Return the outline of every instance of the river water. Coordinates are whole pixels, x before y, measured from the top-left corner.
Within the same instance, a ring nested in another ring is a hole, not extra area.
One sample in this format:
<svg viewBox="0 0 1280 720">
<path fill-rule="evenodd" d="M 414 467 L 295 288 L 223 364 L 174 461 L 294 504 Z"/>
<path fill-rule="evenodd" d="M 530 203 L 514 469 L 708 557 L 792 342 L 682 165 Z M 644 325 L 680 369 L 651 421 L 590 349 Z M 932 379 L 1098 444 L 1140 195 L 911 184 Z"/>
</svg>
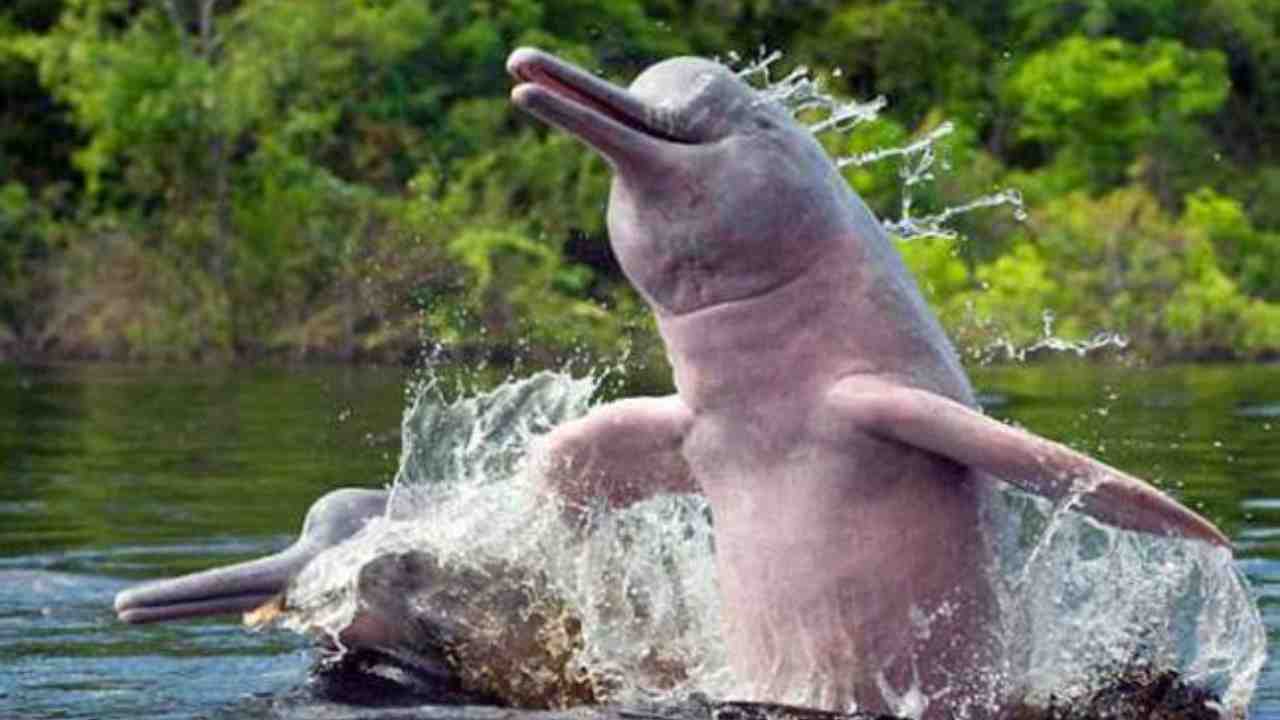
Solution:
<svg viewBox="0 0 1280 720">
<path fill-rule="evenodd" d="M 305 640 L 283 632 L 248 633 L 234 619 L 130 628 L 114 621 L 111 595 L 137 579 L 166 576 L 271 552 L 289 543 L 312 499 L 338 485 L 385 485 L 395 470 L 408 374 L 400 370 L 347 368 L 249 369 L 0 366 L 0 718 L 176 718 L 253 715 L 264 711 L 262 699 L 278 696 L 304 682 L 310 661 Z M 1219 524 L 1236 542 L 1238 562 L 1251 581 L 1273 644 L 1280 638 L 1280 366 L 1202 366 L 1147 369 L 1079 364 L 979 369 L 973 375 L 989 412 L 1065 442 L 1158 484 Z M 1253 717 L 1280 718 L 1280 668 L 1267 664 L 1255 696 Z"/>
</svg>

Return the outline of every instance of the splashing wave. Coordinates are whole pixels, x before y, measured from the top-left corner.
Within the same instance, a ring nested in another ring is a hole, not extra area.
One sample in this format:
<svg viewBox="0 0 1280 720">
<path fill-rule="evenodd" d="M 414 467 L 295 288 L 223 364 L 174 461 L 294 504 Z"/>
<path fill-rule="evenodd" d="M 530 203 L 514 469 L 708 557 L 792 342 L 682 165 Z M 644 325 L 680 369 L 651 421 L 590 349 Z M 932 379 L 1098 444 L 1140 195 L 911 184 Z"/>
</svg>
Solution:
<svg viewBox="0 0 1280 720">
<path fill-rule="evenodd" d="M 627 703 L 699 692 L 726 698 L 742 692 L 729 671 L 721 638 L 710 512 L 700 497 L 660 496 L 619 512 L 594 514 L 589 531 L 570 529 L 554 503 L 537 490 L 535 454 L 539 435 L 588 411 L 596 381 L 545 372 L 471 398 L 447 404 L 427 388 L 420 391 L 404 417 L 402 457 L 389 513 L 349 542 L 318 557 L 290 588 L 288 624 L 296 629 L 321 628 L 336 637 L 371 600 L 359 574 L 379 558 L 406 552 L 426 553 L 439 567 L 434 576 L 442 583 L 471 583 L 452 608 L 417 607 L 432 622 L 457 625 L 474 637 L 488 633 L 494 653 L 519 646 L 512 638 L 533 613 L 542 623 L 546 607 L 561 608 L 574 618 L 567 661 L 555 669 L 529 668 L 551 688 L 587 681 L 591 694 L 558 697 Z M 1229 710 L 1242 715 L 1265 658 L 1265 638 L 1256 607 L 1227 550 L 1109 529 L 1069 511 L 1070 501 L 1055 506 L 1010 490 L 993 501 L 986 514 L 994 549 L 1006 658 L 1001 672 L 1032 701 L 1086 695 L 1126 672 L 1144 669 L 1171 670 L 1218 695 Z M 519 605 L 497 589 L 504 583 L 520 583 Z"/>
</svg>

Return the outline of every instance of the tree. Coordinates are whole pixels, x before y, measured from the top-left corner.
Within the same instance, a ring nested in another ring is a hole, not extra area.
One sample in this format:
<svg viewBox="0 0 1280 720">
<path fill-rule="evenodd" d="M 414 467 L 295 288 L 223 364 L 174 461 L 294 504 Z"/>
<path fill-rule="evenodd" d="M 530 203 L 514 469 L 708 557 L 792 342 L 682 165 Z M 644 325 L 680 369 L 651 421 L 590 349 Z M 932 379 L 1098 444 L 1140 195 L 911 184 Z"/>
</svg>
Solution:
<svg viewBox="0 0 1280 720">
<path fill-rule="evenodd" d="M 1096 191 L 1118 186 L 1141 153 L 1179 150 L 1194 151 L 1195 147 L 1184 147 L 1168 142 L 1182 127 L 1216 111 L 1225 102 L 1229 87 L 1224 56 L 1219 51 L 1192 51 L 1173 40 L 1154 40 L 1139 46 L 1111 37 L 1095 39 L 1072 35 L 1050 48 L 1032 54 L 1020 63 L 1004 89 L 1003 101 L 1018 111 L 1017 137 L 1022 141 L 1054 149 L 1048 153 L 1069 184 L 1083 184 Z"/>
</svg>

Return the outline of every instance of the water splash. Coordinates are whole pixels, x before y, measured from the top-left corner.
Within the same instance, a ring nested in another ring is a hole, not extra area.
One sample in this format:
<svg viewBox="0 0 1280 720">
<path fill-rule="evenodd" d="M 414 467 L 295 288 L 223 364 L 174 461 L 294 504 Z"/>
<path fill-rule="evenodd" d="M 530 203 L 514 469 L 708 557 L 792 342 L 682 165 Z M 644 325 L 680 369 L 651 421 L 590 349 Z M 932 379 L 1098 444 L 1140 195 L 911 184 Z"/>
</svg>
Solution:
<svg viewBox="0 0 1280 720">
<path fill-rule="evenodd" d="M 720 630 L 710 511 L 702 497 L 661 495 L 621 511 L 592 514 L 589 531 L 579 532 L 563 521 L 560 507 L 538 490 L 537 439 L 550 428 L 587 412 L 598 381 L 542 372 L 478 395 L 447 403 L 428 385 L 420 388 L 404 416 L 402 457 L 389 512 L 352 540 L 321 555 L 301 573 L 290 590 L 287 624 L 297 630 L 321 630 L 335 637 L 373 603 L 361 573 L 381 558 L 407 552 L 427 553 L 441 568 L 440 583 L 469 582 L 461 606 L 437 607 L 439 589 L 415 590 L 410 602 L 421 622 L 452 623 L 503 648 L 505 626 L 519 627 L 533 610 L 510 606 L 510 595 L 497 591 L 515 582 L 525 606 L 565 608 L 580 626 L 580 636 L 568 644 L 572 667 L 547 683 L 568 683 L 585 672 L 597 701 L 627 702 L 683 696 L 695 691 L 726 698 L 752 692 L 733 678 Z M 1177 671 L 1191 681 L 1216 691 L 1233 714 L 1244 711 L 1265 657 L 1265 639 L 1258 613 L 1228 551 L 1190 542 L 1151 537 L 1103 527 L 1071 511 L 1071 497 L 1055 505 L 1011 490 L 997 494 L 985 512 L 996 566 L 992 568 L 1002 620 L 1004 687 L 1018 687 L 1030 700 L 1088 694 L 1142 661 Z M 907 688 L 895 692 L 902 712 L 926 707 L 931 699 Z M 823 679 L 815 676 L 813 688 L 787 688 L 788 697 L 821 697 Z M 916 632 L 929 633 L 929 619 L 921 614 Z"/>
<path fill-rule="evenodd" d="M 989 520 L 999 571 L 996 576 L 1008 672 L 1029 702 L 1045 704 L 1051 698 L 1085 697 L 1114 679 L 1147 668 L 1174 669 L 1187 681 L 1218 694 L 1229 717 L 1243 717 L 1266 656 L 1264 628 L 1245 581 L 1228 550 L 1194 542 L 1168 539 L 1108 528 L 1069 510 L 1088 487 L 1082 486 L 1058 504 L 1008 489 L 993 500 Z"/>
<path fill-rule="evenodd" d="M 916 217 L 912 215 L 914 201 L 913 188 L 936 179 L 933 171 L 939 142 L 956 131 L 954 124 L 947 120 L 906 145 L 881 147 L 859 154 L 834 158 L 838 168 L 859 167 L 893 159 L 898 159 L 902 191 L 899 218 L 882 218 L 885 229 L 903 239 L 926 237 L 958 238 L 960 233 L 946 225 L 956 217 L 980 209 L 1009 206 L 1016 220 L 1023 222 L 1027 217 L 1021 193 L 1015 189 L 1003 189 L 954 206 L 947 206 L 937 213 Z M 757 86 L 761 101 L 781 106 L 797 119 L 814 116 L 818 119 L 804 125 L 815 136 L 830 132 L 845 134 L 877 120 L 888 103 L 884 96 L 878 96 L 869 101 L 854 100 L 833 95 L 825 90 L 821 79 L 803 65 L 794 68 L 780 78 L 772 78 L 774 66 L 784 57 L 780 51 L 767 52 L 762 48 L 755 60 L 745 61 L 736 53 L 729 53 L 726 64 L 745 80 Z"/>
<path fill-rule="evenodd" d="M 731 68 L 742 65 L 736 72 L 740 78 L 757 86 L 761 103 L 777 103 L 795 117 L 812 112 L 819 116 L 818 120 L 805 126 L 815 135 L 831 131 L 846 133 L 861 125 L 878 120 L 880 111 L 888 105 L 883 95 L 866 102 L 837 97 L 826 92 L 820 80 L 812 75 L 807 67 L 800 65 L 778 80 L 771 79 L 771 67 L 784 56 L 779 50 L 767 53 L 762 51 L 759 59 L 745 63 L 737 53 L 730 54 L 727 65 Z"/>
<path fill-rule="evenodd" d="M 337 637 L 375 603 L 363 572 L 381 557 L 423 552 L 439 565 L 445 582 L 486 577 L 493 587 L 520 583 L 525 604 L 565 608 L 580 626 L 580 638 L 573 638 L 572 670 L 544 680 L 549 689 L 571 683 L 570 673 L 587 673 L 595 702 L 627 702 L 703 691 L 723 698 L 734 694 L 720 631 L 709 513 L 703 499 L 691 496 L 659 496 L 618 512 L 599 512 L 590 516 L 591 530 L 583 534 L 561 520 L 561 508 L 539 488 L 537 439 L 552 427 L 585 414 L 599 378 L 575 379 L 559 373 L 541 373 L 502 384 L 493 391 L 447 403 L 430 381 L 419 387 L 402 423 L 404 449 L 386 517 L 372 523 L 353 539 L 318 556 L 295 580 L 288 593 L 287 628 Z M 462 622 L 474 636 L 501 637 L 506 623 L 515 628 L 528 620 L 526 608 L 508 607 L 509 596 L 479 590 L 460 608 L 418 607 L 421 617 L 442 624 Z M 418 598 L 430 598 L 431 588 L 408 588 Z"/>
<path fill-rule="evenodd" d="M 1000 337 L 983 346 L 970 348 L 969 354 L 972 359 L 984 365 L 1003 360 L 1021 363 L 1041 352 L 1071 353 L 1081 357 L 1106 349 L 1123 350 L 1129 346 L 1129 339 L 1124 335 L 1107 331 L 1100 331 L 1086 339 L 1078 340 L 1070 340 L 1056 336 L 1053 328 L 1056 317 L 1052 310 L 1047 309 L 1042 312 L 1042 336 L 1029 344 L 1018 344 L 1007 337 Z"/>
<path fill-rule="evenodd" d="M 880 218 L 886 231 L 903 240 L 933 237 L 951 241 L 960 239 L 960 232 L 950 225 L 957 217 L 981 209 L 1008 207 L 1016 221 L 1023 222 L 1029 218 L 1021 192 L 1015 188 L 1005 188 L 929 214 L 916 215 L 915 190 L 934 181 L 940 143 L 957 130 L 953 122 L 945 121 L 905 145 L 878 147 L 862 153 L 834 158 L 838 168 L 861 167 L 884 161 L 898 161 L 901 192 L 898 216 Z M 816 135 L 829 132 L 848 133 L 877 120 L 888 103 L 882 95 L 867 102 L 842 98 L 825 90 L 821 79 L 805 66 L 797 66 L 778 79 L 772 76 L 784 53 L 761 48 L 753 61 L 731 52 L 724 62 L 741 77 L 757 87 L 762 102 L 776 103 L 796 118 L 817 117 L 805 126 Z M 1117 333 L 1102 331 L 1082 340 L 1069 340 L 1055 336 L 1052 330 L 1053 312 L 1044 310 L 1044 335 L 1032 343 L 1020 346 L 1005 336 L 965 350 L 973 359 L 985 365 L 1000 360 L 1023 362 L 1029 357 L 1042 352 L 1071 353 L 1082 356 L 1108 348 L 1122 350 L 1128 346 L 1128 339 Z"/>
</svg>

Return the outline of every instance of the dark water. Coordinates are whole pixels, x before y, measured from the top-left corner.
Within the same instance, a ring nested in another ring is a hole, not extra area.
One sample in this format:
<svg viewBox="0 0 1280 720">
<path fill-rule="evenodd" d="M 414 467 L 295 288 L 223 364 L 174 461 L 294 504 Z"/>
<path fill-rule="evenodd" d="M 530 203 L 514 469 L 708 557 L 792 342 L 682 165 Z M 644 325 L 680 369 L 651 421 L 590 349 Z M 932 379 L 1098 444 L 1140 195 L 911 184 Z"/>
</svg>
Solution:
<svg viewBox="0 0 1280 720">
<path fill-rule="evenodd" d="M 304 641 L 284 633 L 248 634 L 233 620 L 132 628 L 117 624 L 109 607 L 113 593 L 134 580 L 183 572 L 262 554 L 287 545 L 312 499 L 337 485 L 381 486 L 394 472 L 406 375 L 401 371 L 337 368 L 282 370 L 143 369 L 104 367 L 21 368 L 0 365 L 0 718 L 176 718 L 253 715 L 262 698 L 281 694 L 304 681 L 309 660 Z M 1018 422 L 1154 481 L 1219 523 L 1237 542 L 1239 561 L 1252 581 L 1274 644 L 1280 637 L 1280 366 L 1185 367 L 1153 370 L 1058 365 L 980 371 L 974 376 L 991 413 Z M 1280 718 L 1280 669 L 1269 663 L 1255 699 L 1254 717 Z"/>
</svg>

